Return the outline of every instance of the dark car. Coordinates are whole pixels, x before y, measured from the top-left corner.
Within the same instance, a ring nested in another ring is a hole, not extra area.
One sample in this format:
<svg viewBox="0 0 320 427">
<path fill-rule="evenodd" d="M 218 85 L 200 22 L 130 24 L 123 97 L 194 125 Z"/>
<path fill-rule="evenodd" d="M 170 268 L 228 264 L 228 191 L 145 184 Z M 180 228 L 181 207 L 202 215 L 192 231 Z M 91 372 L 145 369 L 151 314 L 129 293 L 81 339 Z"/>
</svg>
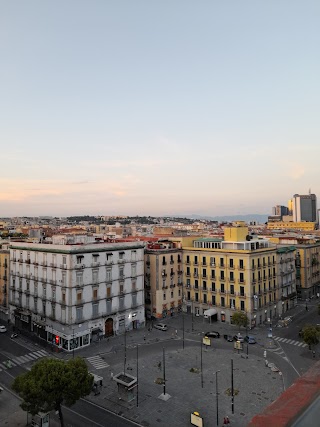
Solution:
<svg viewBox="0 0 320 427">
<path fill-rule="evenodd" d="M 244 340 L 249 344 L 256 344 L 256 340 L 255 337 L 251 336 L 245 336 Z"/>
<path fill-rule="evenodd" d="M 225 334 L 224 337 L 224 339 L 228 341 L 229 342 L 233 342 L 233 337 L 234 336 L 230 335 Z"/>
<path fill-rule="evenodd" d="M 216 331 L 213 331 L 205 333 L 205 337 L 212 338 L 220 338 L 220 333 Z"/>
</svg>

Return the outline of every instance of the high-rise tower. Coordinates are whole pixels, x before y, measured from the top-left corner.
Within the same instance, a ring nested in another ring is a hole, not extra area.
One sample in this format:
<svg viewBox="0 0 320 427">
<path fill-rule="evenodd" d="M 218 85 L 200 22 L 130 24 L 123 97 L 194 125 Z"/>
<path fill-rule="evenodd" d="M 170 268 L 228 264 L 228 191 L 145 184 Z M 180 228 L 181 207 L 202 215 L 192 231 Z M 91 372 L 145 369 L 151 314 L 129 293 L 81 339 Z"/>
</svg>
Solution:
<svg viewBox="0 0 320 427">
<path fill-rule="evenodd" d="M 307 195 L 303 195 L 295 194 L 292 199 L 293 221 L 296 222 L 306 221 L 313 222 L 317 222 L 317 202 L 316 195 L 310 193 Z"/>
</svg>

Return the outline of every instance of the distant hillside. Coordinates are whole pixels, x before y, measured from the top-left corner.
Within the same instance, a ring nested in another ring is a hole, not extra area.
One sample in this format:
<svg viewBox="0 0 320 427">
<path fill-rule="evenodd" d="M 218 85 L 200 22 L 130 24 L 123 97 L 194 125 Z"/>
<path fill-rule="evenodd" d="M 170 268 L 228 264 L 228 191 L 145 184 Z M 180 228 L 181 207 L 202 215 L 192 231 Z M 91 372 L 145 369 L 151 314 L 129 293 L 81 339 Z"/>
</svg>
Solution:
<svg viewBox="0 0 320 427">
<path fill-rule="evenodd" d="M 192 214 L 194 215 L 190 215 L 186 216 L 189 218 L 196 219 L 205 219 L 215 221 L 224 222 L 224 221 L 228 222 L 239 221 L 239 220 L 249 222 L 254 221 L 258 223 L 263 224 L 268 221 L 268 215 L 257 214 L 237 215 L 216 216 L 212 217 L 208 216 L 203 216 Z"/>
</svg>

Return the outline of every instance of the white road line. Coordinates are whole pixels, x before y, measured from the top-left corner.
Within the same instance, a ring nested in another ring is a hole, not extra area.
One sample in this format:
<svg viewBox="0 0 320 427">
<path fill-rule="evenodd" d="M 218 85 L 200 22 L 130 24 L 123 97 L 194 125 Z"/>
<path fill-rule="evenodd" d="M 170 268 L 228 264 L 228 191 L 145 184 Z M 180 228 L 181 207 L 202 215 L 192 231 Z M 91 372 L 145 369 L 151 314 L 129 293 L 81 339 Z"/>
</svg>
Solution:
<svg viewBox="0 0 320 427">
<path fill-rule="evenodd" d="M 44 356 L 47 356 L 48 354 L 45 350 L 42 350 L 38 352 L 40 353 Z"/>
<path fill-rule="evenodd" d="M 40 356 L 38 357 L 43 357 L 42 352 L 40 351 L 36 351 L 38 352 L 34 352 L 32 353 Z"/>
<path fill-rule="evenodd" d="M 286 343 L 290 344 L 294 344 L 297 342 L 294 340 L 288 340 L 288 342 Z"/>
<path fill-rule="evenodd" d="M 3 368 L 0 370 L 5 369 L 3 370 L 7 369 L 5 366 L 0 363 L 0 367 Z"/>
<path fill-rule="evenodd" d="M 307 344 L 303 344 L 302 347 L 307 347 Z"/>
<path fill-rule="evenodd" d="M 27 355 L 33 359 L 31 360 L 34 360 L 38 358 L 38 356 L 36 356 L 31 353 L 30 353 Z"/>
<path fill-rule="evenodd" d="M 301 341 L 298 345 L 299 347 L 303 345 L 303 343 Z"/>
</svg>

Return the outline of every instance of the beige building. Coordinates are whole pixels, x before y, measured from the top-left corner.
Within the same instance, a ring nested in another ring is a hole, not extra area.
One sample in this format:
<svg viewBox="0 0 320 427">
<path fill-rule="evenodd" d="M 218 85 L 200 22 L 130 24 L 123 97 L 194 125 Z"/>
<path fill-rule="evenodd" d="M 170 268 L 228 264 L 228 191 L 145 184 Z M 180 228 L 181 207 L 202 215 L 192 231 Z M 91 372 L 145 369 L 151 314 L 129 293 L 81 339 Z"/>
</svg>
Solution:
<svg viewBox="0 0 320 427">
<path fill-rule="evenodd" d="M 303 299 L 315 297 L 320 291 L 320 242 L 313 244 L 300 244 L 296 245 L 297 253 L 296 259 L 297 279 L 297 289 L 298 297 Z"/>
<path fill-rule="evenodd" d="M 182 310 L 182 252 L 176 243 L 164 239 L 152 244 L 149 244 L 145 251 L 145 299 L 146 319 L 157 318 L 164 318 L 174 315 Z"/>
</svg>

